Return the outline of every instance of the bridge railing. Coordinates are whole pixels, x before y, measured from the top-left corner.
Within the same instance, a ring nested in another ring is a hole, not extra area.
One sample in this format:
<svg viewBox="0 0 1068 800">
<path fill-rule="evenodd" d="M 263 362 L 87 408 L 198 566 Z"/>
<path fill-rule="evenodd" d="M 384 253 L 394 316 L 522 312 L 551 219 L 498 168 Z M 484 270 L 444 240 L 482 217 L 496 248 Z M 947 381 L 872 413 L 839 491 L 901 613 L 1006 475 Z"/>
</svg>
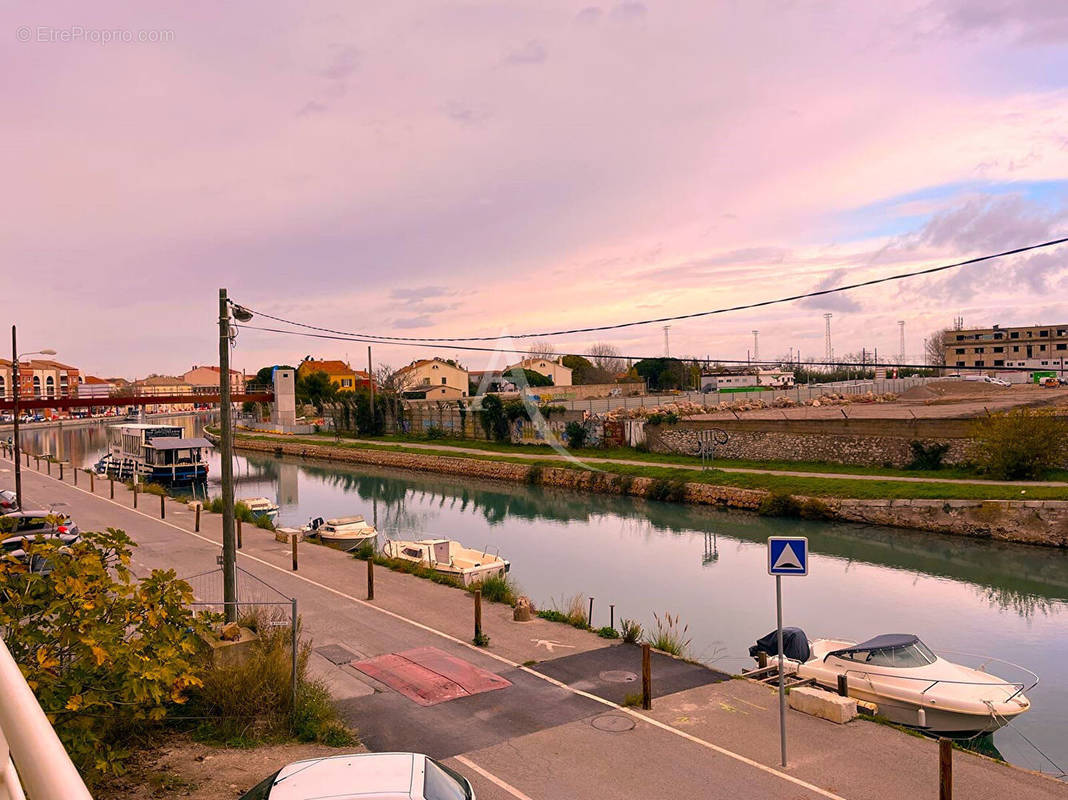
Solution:
<svg viewBox="0 0 1068 800">
<path fill-rule="evenodd" d="M 35 800 L 92 800 L 91 796 L 48 719 L 3 641 L 0 639 L 0 800 L 26 800 L 27 795 Z"/>
</svg>

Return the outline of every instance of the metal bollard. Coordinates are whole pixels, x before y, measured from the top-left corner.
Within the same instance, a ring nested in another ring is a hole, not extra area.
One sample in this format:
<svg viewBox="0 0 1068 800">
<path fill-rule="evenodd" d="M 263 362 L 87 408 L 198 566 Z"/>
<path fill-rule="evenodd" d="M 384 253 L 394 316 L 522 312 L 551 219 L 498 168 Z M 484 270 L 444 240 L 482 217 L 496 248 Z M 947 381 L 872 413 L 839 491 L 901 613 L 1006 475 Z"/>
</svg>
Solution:
<svg viewBox="0 0 1068 800">
<path fill-rule="evenodd" d="M 236 521 L 236 528 L 237 548 L 238 550 L 242 549 L 243 545 L 242 526 L 242 520 L 238 519 Z"/>
<path fill-rule="evenodd" d="M 589 612 L 587 622 L 588 627 L 593 628 L 593 619 L 592 617 L 593 613 L 594 597 L 590 596 L 589 599 Z"/>
<path fill-rule="evenodd" d="M 195 532 L 199 532 L 200 530 L 201 510 L 201 506 L 198 504 L 195 509 Z"/>
<path fill-rule="evenodd" d="M 374 600 L 374 566 L 373 555 L 368 557 L 367 562 L 367 598 L 370 602 Z"/>
<path fill-rule="evenodd" d="M 133 508 L 136 509 L 138 508 L 138 485 L 136 481 L 133 484 Z"/>
<path fill-rule="evenodd" d="M 160 520 L 165 519 L 165 502 L 166 498 L 164 495 L 160 495 Z"/>
<path fill-rule="evenodd" d="M 60 462 L 59 465 L 59 480 L 63 482 L 64 476 L 64 466 L 62 462 Z"/>
<path fill-rule="evenodd" d="M 837 675 L 837 689 L 839 696 L 848 697 L 848 676 L 843 674 Z"/>
<path fill-rule="evenodd" d="M 298 571 L 298 534 L 291 534 L 292 558 L 292 571 Z"/>
<path fill-rule="evenodd" d="M 758 663 L 758 668 L 763 669 L 767 668 L 768 664 L 768 654 L 763 651 L 758 651 L 757 655 Z"/>
<path fill-rule="evenodd" d="M 647 643 L 642 645 L 642 708 L 645 710 L 651 710 L 652 697 L 651 692 L 651 646 Z"/>
<path fill-rule="evenodd" d="M 73 480 L 74 486 L 78 486 L 78 474 L 79 470 L 76 468 L 74 468 L 73 473 Z"/>
<path fill-rule="evenodd" d="M 474 623 L 475 633 L 474 637 L 476 645 L 482 641 L 482 601 L 481 590 L 477 589 L 474 593 Z"/>
<path fill-rule="evenodd" d="M 52 462 L 51 459 L 47 459 L 46 462 L 47 473 L 50 477 L 51 475 L 51 466 Z"/>
<path fill-rule="evenodd" d="M 614 604 L 610 604 L 610 627 L 614 629 Z"/>
<path fill-rule="evenodd" d="M 89 472 L 90 488 L 90 492 L 95 494 L 95 473 L 91 471 Z"/>
<path fill-rule="evenodd" d="M 114 479 L 109 477 L 110 487 L 110 499 L 114 499 L 115 493 L 114 483 Z"/>
<path fill-rule="evenodd" d="M 952 800 L 952 740 L 943 737 L 939 739 L 939 800 Z"/>
</svg>

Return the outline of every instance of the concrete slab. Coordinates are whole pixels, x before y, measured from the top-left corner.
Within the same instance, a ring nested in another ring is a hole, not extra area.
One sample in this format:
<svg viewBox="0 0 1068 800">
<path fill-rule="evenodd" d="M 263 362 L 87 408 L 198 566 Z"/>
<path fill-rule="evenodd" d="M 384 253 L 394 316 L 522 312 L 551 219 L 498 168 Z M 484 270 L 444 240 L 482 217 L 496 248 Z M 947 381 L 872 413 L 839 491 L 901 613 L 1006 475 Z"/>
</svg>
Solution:
<svg viewBox="0 0 1068 800">
<path fill-rule="evenodd" d="M 356 673 L 346 666 L 339 666 L 333 663 L 318 653 L 314 651 L 309 655 L 308 668 L 308 674 L 312 679 L 321 681 L 325 684 L 334 700 L 351 699 L 374 694 L 374 689 L 367 683 L 361 680 Z"/>
<path fill-rule="evenodd" d="M 539 663 L 533 669 L 575 688 L 622 705 L 627 694 L 641 694 L 641 650 L 637 645 L 619 644 L 613 646 L 571 655 Z M 684 661 L 654 651 L 651 656 L 653 698 L 731 679 L 728 675 L 712 670 L 705 666 Z"/>
<path fill-rule="evenodd" d="M 346 647 L 336 644 L 328 644 L 314 648 L 315 652 L 319 654 L 333 663 L 338 666 L 346 664 L 359 659 L 362 654 L 354 652 Z"/>
</svg>

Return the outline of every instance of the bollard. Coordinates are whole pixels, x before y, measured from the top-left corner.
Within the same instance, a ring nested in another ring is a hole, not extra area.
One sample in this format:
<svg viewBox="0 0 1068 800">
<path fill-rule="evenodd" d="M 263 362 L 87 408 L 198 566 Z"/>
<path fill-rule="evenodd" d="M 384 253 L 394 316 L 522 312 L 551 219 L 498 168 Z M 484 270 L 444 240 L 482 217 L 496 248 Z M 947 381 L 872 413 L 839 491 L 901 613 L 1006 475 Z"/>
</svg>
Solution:
<svg viewBox="0 0 1068 800">
<path fill-rule="evenodd" d="M 47 459 L 46 462 L 47 473 L 50 477 L 51 475 L 51 459 Z"/>
<path fill-rule="evenodd" d="M 592 624 L 593 620 L 592 617 L 593 613 L 594 597 L 589 597 L 589 611 L 587 623 L 588 627 L 593 628 Z"/>
<path fill-rule="evenodd" d="M 64 476 L 64 466 L 62 462 L 60 462 L 59 465 L 59 480 L 63 482 Z"/>
<path fill-rule="evenodd" d="M 848 676 L 844 674 L 837 675 L 837 690 L 839 695 L 843 697 L 848 697 Z"/>
<path fill-rule="evenodd" d="M 945 738 L 939 738 L 939 777 L 940 781 L 939 792 L 939 800 L 952 800 L 952 740 Z"/>
<path fill-rule="evenodd" d="M 110 490 L 110 499 L 114 499 L 115 494 L 114 483 L 114 479 L 109 476 Z"/>
<path fill-rule="evenodd" d="M 195 532 L 199 532 L 200 530 L 201 510 L 201 506 L 198 504 L 195 509 Z"/>
<path fill-rule="evenodd" d="M 758 668 L 763 669 L 767 668 L 768 664 L 768 654 L 763 651 L 758 651 L 757 657 L 758 659 Z"/>
<path fill-rule="evenodd" d="M 298 571 L 298 549 L 297 544 L 298 534 L 291 534 L 292 558 L 292 571 Z"/>
<path fill-rule="evenodd" d="M 166 499 L 164 495 L 160 495 L 160 520 L 165 519 L 165 499 Z"/>
<path fill-rule="evenodd" d="M 78 473 L 79 471 L 76 467 L 73 472 L 73 478 L 74 486 L 78 486 Z"/>
<path fill-rule="evenodd" d="M 610 604 L 610 627 L 614 629 L 614 604 Z"/>
<path fill-rule="evenodd" d="M 133 484 L 133 508 L 136 509 L 138 508 L 138 485 L 136 481 Z"/>
<path fill-rule="evenodd" d="M 242 549 L 243 545 L 242 524 L 242 520 L 237 518 L 236 523 L 236 530 L 237 548 L 238 550 Z"/>
<path fill-rule="evenodd" d="M 367 560 L 367 598 L 370 602 L 374 600 L 374 565 L 373 556 L 369 556 Z"/>
<path fill-rule="evenodd" d="M 642 645 L 642 708 L 645 710 L 651 710 L 652 697 L 651 692 L 651 646 L 646 643 Z"/>
<path fill-rule="evenodd" d="M 482 641 L 482 598 L 480 589 L 476 589 L 474 593 L 474 620 L 475 634 L 474 638 L 476 644 Z"/>
<path fill-rule="evenodd" d="M 89 472 L 90 488 L 90 492 L 95 494 L 95 473 L 91 471 Z"/>
</svg>

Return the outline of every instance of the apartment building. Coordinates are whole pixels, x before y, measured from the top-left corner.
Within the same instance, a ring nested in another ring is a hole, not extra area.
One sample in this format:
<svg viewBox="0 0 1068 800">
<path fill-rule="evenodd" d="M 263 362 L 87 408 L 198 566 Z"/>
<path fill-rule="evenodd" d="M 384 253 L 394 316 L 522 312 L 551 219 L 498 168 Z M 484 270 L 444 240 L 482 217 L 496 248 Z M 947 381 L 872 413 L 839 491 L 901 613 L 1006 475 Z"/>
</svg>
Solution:
<svg viewBox="0 0 1068 800">
<path fill-rule="evenodd" d="M 1056 325 L 1041 325 L 1003 328 L 996 325 L 989 328 L 950 330 L 945 333 L 943 342 L 947 367 L 970 368 L 990 368 L 1045 369 L 1063 371 L 1068 365 L 1068 323 Z"/>
<path fill-rule="evenodd" d="M 43 359 L 33 359 L 19 362 L 19 394 L 22 399 L 46 399 L 76 397 L 81 373 L 77 368 L 54 361 Z M 10 360 L 0 359 L 0 397 L 13 400 L 12 366 Z"/>
</svg>

